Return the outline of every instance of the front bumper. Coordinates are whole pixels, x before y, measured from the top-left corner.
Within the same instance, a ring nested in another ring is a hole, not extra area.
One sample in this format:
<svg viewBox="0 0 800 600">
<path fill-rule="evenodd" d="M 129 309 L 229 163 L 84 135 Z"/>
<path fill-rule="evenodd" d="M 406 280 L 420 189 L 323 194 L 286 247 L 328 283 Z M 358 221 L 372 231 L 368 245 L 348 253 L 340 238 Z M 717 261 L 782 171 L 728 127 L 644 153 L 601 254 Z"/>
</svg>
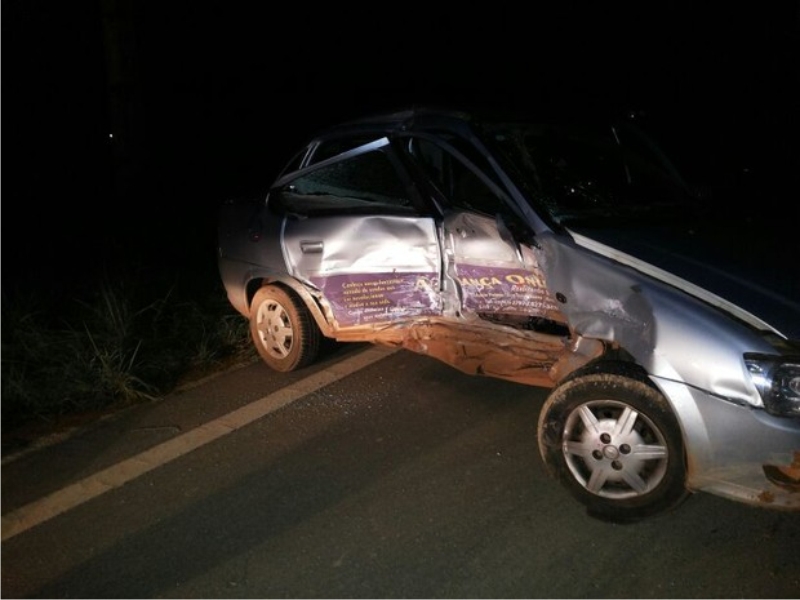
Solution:
<svg viewBox="0 0 800 600">
<path fill-rule="evenodd" d="M 656 382 L 673 404 L 682 426 L 686 447 L 688 471 L 687 486 L 693 491 L 702 491 L 749 504 L 777 509 L 800 510 L 800 420 L 774 417 L 760 409 L 735 404 L 679 383 L 660 380 Z"/>
</svg>

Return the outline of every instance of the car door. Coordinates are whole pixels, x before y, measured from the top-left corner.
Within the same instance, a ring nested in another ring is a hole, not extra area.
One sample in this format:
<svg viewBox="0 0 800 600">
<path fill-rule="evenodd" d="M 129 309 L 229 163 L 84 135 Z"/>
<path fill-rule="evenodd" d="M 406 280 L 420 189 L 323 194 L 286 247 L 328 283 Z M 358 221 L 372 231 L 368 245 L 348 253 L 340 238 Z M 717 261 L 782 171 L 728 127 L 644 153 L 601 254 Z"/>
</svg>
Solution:
<svg viewBox="0 0 800 600">
<path fill-rule="evenodd" d="M 459 292 L 460 311 L 464 314 L 475 313 L 488 320 L 512 322 L 524 327 L 547 324 L 550 330 L 563 331 L 566 320 L 549 291 L 533 245 L 524 241 L 525 226 L 506 198 L 500 186 L 492 179 L 490 166 L 482 163 L 481 155 L 468 150 L 462 152 L 450 143 L 417 137 L 406 145 L 444 198 L 441 203 L 445 208 L 442 226 L 443 238 L 444 278 L 454 283 Z"/>
<path fill-rule="evenodd" d="M 441 255 L 436 223 L 409 184 L 409 180 L 386 138 L 381 138 L 322 161 L 282 179 L 271 193 L 270 205 L 283 214 L 282 245 L 288 273 L 319 293 L 321 301 L 327 308 L 332 327 L 338 333 L 371 325 L 405 321 L 416 317 L 441 314 Z"/>
<path fill-rule="evenodd" d="M 490 168 L 483 160 L 483 170 L 477 165 L 482 162 L 480 153 L 468 147 L 462 152 L 439 136 L 410 136 L 403 146 L 429 181 L 443 215 L 440 224 L 443 264 L 442 320 L 416 336 L 425 343 L 406 343 L 405 347 L 434 356 L 465 372 L 506 379 L 526 384 L 550 387 L 560 370 L 559 363 L 569 360 L 571 339 L 567 321 L 549 290 L 539 262 L 531 231 L 506 197 L 502 188 L 492 177 Z"/>
</svg>

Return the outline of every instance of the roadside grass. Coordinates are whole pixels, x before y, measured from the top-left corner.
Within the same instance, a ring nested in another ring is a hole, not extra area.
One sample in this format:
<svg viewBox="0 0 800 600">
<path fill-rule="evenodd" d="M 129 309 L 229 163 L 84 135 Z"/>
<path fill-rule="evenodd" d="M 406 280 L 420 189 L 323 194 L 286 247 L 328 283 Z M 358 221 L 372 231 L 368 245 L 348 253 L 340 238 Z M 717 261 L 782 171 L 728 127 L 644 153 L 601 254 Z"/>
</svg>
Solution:
<svg viewBox="0 0 800 600">
<path fill-rule="evenodd" d="M 235 363 L 253 359 L 257 356 L 249 338 L 247 321 L 230 307 L 221 285 L 200 287 L 179 279 L 140 286 L 131 279 L 105 279 L 74 294 L 57 295 L 33 292 L 2 294 L 2 422 L 3 448 L 22 445 L 45 433 L 57 430 L 62 424 L 139 403 L 152 401 L 184 384 Z"/>
</svg>

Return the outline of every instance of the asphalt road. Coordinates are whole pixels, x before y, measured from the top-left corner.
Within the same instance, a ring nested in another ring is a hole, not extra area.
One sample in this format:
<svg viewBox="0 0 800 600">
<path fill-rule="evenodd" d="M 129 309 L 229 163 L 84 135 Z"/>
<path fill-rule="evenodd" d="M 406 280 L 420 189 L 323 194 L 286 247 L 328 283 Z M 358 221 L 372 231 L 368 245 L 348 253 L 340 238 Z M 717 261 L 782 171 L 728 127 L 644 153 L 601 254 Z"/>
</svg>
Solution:
<svg viewBox="0 0 800 600">
<path fill-rule="evenodd" d="M 632 525 L 609 524 L 592 519 L 558 484 L 546 477 L 536 444 L 536 417 L 546 395 L 542 390 L 463 374 L 430 358 L 365 346 L 350 346 L 301 373 L 277 374 L 258 363 L 232 370 L 157 402 L 118 413 L 41 449 L 5 459 L 2 468 L 2 597 L 7 598 L 239 598 L 452 598 L 490 597 L 603 598 L 798 598 L 800 591 L 800 515 L 766 510 L 699 493 L 669 515 Z"/>
</svg>

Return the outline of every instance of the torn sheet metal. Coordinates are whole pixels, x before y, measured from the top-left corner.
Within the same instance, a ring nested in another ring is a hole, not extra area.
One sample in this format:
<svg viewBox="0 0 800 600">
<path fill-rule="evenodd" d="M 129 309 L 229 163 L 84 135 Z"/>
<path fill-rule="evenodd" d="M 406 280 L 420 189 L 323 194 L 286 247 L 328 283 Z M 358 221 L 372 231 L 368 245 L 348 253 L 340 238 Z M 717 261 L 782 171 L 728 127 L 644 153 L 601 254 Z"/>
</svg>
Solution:
<svg viewBox="0 0 800 600">
<path fill-rule="evenodd" d="M 464 312 L 522 315 L 545 318 L 561 322 L 565 322 L 558 305 L 549 292 L 544 274 L 533 251 L 501 233 L 506 228 L 498 226 L 498 219 L 464 212 L 452 212 L 444 219 L 444 228 L 447 233 L 446 254 L 449 258 L 446 275 L 455 282 L 460 291 L 460 309 Z"/>
<path fill-rule="evenodd" d="M 507 332 L 493 328 L 454 328 L 443 323 L 433 323 L 427 326 L 416 325 L 408 330 L 400 345 L 406 349 L 436 358 L 467 374 L 494 377 L 536 386 L 551 387 L 553 383 L 550 377 L 550 367 L 564 351 L 564 341 L 555 339 L 533 343 L 523 335 L 512 341 Z"/>
<path fill-rule="evenodd" d="M 743 377 L 743 353 L 758 351 L 770 354 L 775 349 L 764 339 L 755 339 L 740 325 L 734 323 L 721 311 L 665 282 L 661 282 L 640 272 L 635 268 L 577 246 L 560 243 L 551 236 L 543 235 L 538 238 L 542 248 L 540 260 L 552 293 L 556 296 L 571 328 L 579 335 L 604 340 L 625 349 L 652 377 L 684 382 L 739 404 L 761 407 L 762 401 L 748 377 Z M 687 348 L 705 360 L 685 360 Z M 737 327 L 742 327 L 742 336 L 734 335 Z"/>
<path fill-rule="evenodd" d="M 488 325 L 479 322 L 454 326 L 450 323 L 432 321 L 428 324 L 411 326 L 398 344 L 409 350 L 436 358 L 468 374 L 488 376 L 539 387 L 553 387 L 558 372 L 553 369 L 564 356 L 569 347 L 568 338 Z M 593 348 L 594 356 L 599 356 L 603 347 L 597 343 Z"/>
<path fill-rule="evenodd" d="M 455 211 L 450 213 L 445 217 L 443 226 L 448 235 L 447 242 L 452 253 L 458 263 L 489 266 L 501 268 L 520 268 L 522 258 L 516 245 L 512 240 L 505 239 L 501 236 L 495 218 L 462 211 Z"/>
<path fill-rule="evenodd" d="M 797 498 L 798 507 L 800 504 L 800 449 L 794 452 L 791 462 L 774 464 L 772 463 L 763 465 L 763 470 L 767 478 L 774 484 L 789 492 L 793 493 Z"/>
<path fill-rule="evenodd" d="M 559 308 L 566 316 L 571 328 L 583 336 L 616 342 L 633 355 L 650 356 L 655 346 L 656 336 L 652 306 L 642 294 L 638 279 L 629 276 L 618 268 L 612 268 L 594 257 L 573 249 L 549 236 L 540 236 L 541 251 L 540 263 L 549 284 L 550 290 L 559 300 Z"/>
<path fill-rule="evenodd" d="M 436 317 L 398 324 L 375 325 L 371 327 L 352 328 L 339 334 L 337 338 L 341 341 L 369 341 L 402 348 L 438 359 L 468 374 L 490 376 L 539 387 L 552 387 L 565 370 L 564 361 L 574 360 L 583 364 L 603 353 L 603 345 L 596 340 L 574 341 L 565 336 L 552 335 L 493 324 L 475 317 L 457 322 Z"/>
</svg>

